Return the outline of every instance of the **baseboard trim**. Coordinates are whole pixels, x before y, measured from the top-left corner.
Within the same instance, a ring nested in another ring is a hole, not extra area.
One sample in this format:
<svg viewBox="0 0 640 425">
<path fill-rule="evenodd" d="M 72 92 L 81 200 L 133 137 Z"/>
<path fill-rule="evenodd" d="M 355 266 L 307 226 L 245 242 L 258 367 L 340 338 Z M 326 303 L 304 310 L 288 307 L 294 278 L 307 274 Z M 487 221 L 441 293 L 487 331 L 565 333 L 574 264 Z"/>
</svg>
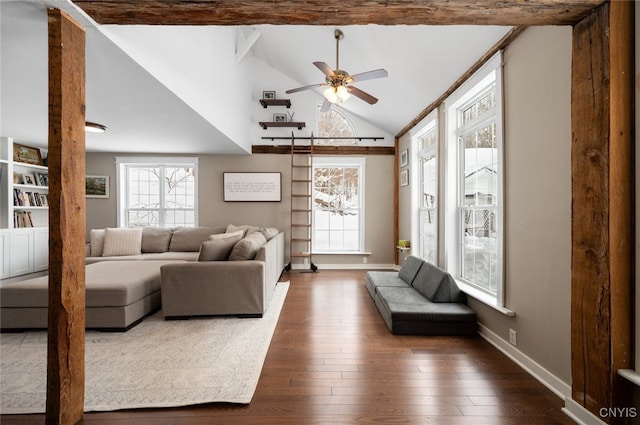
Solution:
<svg viewBox="0 0 640 425">
<path fill-rule="evenodd" d="M 317 264 L 313 263 L 318 267 L 318 270 L 378 270 L 383 269 L 390 270 L 394 270 L 395 265 L 391 264 L 362 264 L 358 263 L 352 264 Z M 299 264 L 292 264 L 292 270 L 305 270 L 309 269 L 309 265 Z"/>
<path fill-rule="evenodd" d="M 580 425 L 606 425 L 606 423 L 601 420 L 591 412 L 575 401 L 571 397 L 567 397 L 565 400 L 565 407 L 562 409 L 564 413 L 577 423 Z"/>
<path fill-rule="evenodd" d="M 555 394 L 562 399 L 571 398 L 571 386 L 565 383 L 542 366 L 500 337 L 492 331 L 483 325 L 479 324 L 479 334 L 486 340 L 506 355 L 536 379 L 548 388 Z"/>
</svg>

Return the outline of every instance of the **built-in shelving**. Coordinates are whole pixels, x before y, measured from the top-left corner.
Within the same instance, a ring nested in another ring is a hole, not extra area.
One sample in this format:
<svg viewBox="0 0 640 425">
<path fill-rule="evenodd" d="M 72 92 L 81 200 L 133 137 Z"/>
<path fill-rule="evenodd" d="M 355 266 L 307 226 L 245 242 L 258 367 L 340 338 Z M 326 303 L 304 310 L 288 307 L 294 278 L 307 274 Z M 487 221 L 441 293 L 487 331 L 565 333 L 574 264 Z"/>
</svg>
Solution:
<svg viewBox="0 0 640 425">
<path fill-rule="evenodd" d="M 259 101 L 262 106 L 266 109 L 269 106 L 286 106 L 284 107 L 289 108 L 291 107 L 291 103 L 290 99 L 260 99 Z"/>
<path fill-rule="evenodd" d="M 306 124 L 305 122 L 259 122 L 259 125 L 265 130 L 270 127 L 297 127 L 299 131 L 300 130 L 307 125 Z"/>
</svg>

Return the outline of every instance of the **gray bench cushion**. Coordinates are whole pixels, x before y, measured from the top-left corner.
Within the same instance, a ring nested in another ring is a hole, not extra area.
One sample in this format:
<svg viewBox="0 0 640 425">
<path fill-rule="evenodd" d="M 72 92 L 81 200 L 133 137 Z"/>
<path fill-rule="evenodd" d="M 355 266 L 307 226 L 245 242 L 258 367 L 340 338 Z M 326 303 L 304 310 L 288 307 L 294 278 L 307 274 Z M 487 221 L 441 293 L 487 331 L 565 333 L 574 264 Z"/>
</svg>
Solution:
<svg viewBox="0 0 640 425">
<path fill-rule="evenodd" d="M 372 297 L 375 297 L 376 292 L 378 287 L 382 286 L 405 287 L 409 287 L 409 284 L 404 281 L 405 280 L 400 279 L 397 272 L 385 271 L 368 271 L 365 277 L 365 286 Z"/>
<path fill-rule="evenodd" d="M 431 301 L 435 303 L 463 303 L 467 300 L 465 294 L 460 291 L 451 275 L 445 271 L 427 262 L 424 262 L 412 284 L 415 289 Z"/>
<path fill-rule="evenodd" d="M 413 282 L 422 266 L 424 261 L 414 256 L 408 256 L 405 262 L 398 273 L 398 277 L 403 280 L 409 284 Z"/>
</svg>

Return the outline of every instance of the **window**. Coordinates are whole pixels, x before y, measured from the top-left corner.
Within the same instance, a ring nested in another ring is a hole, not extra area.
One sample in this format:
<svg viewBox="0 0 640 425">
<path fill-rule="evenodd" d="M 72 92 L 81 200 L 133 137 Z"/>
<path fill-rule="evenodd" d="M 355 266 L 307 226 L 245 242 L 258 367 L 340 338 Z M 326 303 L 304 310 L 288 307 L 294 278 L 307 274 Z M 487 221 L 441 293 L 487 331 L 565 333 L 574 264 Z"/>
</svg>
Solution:
<svg viewBox="0 0 640 425">
<path fill-rule="evenodd" d="M 437 233 L 438 229 L 437 214 L 437 197 L 438 189 L 437 138 L 436 119 L 429 122 L 422 134 L 417 137 L 418 141 L 418 157 L 420 186 L 419 203 L 419 254 L 421 258 L 433 264 L 437 264 Z"/>
<path fill-rule="evenodd" d="M 326 112 L 322 112 L 319 105 L 318 110 L 318 126 L 317 137 L 354 137 L 355 135 L 354 128 L 345 116 L 339 111 L 332 108 Z M 313 143 L 320 145 L 356 145 L 357 143 L 356 139 L 319 139 Z"/>
<path fill-rule="evenodd" d="M 175 227 L 179 226 L 192 227 L 197 225 L 197 158 L 146 158 L 116 157 L 118 176 L 118 226 L 123 227 Z"/>
<path fill-rule="evenodd" d="M 448 267 L 462 283 L 484 294 L 495 304 L 501 306 L 503 289 L 502 274 L 503 263 L 502 254 L 502 141 L 501 132 L 502 126 L 501 55 L 498 54 L 446 101 L 447 119 L 447 176 L 450 192 L 456 193 L 447 197 L 445 231 L 447 235 Z"/>
<path fill-rule="evenodd" d="M 322 253 L 362 252 L 363 240 L 364 184 L 363 180 L 365 163 L 363 158 L 315 157 L 313 167 L 313 214 L 312 227 L 313 231 L 312 246 L 313 252 Z"/>
</svg>

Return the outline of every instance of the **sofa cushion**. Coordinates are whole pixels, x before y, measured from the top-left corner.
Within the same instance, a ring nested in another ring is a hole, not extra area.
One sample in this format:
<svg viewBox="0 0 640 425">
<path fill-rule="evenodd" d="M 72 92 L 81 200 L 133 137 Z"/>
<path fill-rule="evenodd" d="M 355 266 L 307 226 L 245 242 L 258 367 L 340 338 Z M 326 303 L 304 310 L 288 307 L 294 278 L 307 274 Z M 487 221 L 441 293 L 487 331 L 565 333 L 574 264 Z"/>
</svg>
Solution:
<svg viewBox="0 0 640 425">
<path fill-rule="evenodd" d="M 235 232 L 239 230 L 243 230 L 243 237 L 245 237 L 255 232 L 260 230 L 258 227 L 249 225 L 242 225 L 238 226 L 231 224 L 229 224 L 226 229 L 226 233 L 230 233 Z"/>
<path fill-rule="evenodd" d="M 399 278 L 397 272 L 387 271 L 368 271 L 365 277 L 365 286 L 371 296 L 375 298 L 375 296 L 378 287 L 388 286 L 405 287 L 411 286 L 403 280 Z"/>
<path fill-rule="evenodd" d="M 408 284 L 412 283 L 419 271 L 424 261 L 414 256 L 408 256 L 404 264 L 398 273 L 398 277 L 399 277 Z"/>
<path fill-rule="evenodd" d="M 91 229 L 90 234 L 90 240 L 91 250 L 90 255 L 93 257 L 98 257 L 102 256 L 104 245 L 105 229 Z"/>
<path fill-rule="evenodd" d="M 266 227 L 268 228 L 260 228 L 260 233 L 261 231 L 264 235 L 267 241 L 271 240 L 273 237 L 277 236 L 280 232 L 278 228 L 270 227 Z"/>
<path fill-rule="evenodd" d="M 233 248 L 241 239 L 242 231 L 217 235 L 212 235 L 202 243 L 197 261 L 222 261 L 227 260 Z"/>
<path fill-rule="evenodd" d="M 431 301 L 435 303 L 445 303 L 454 302 L 463 303 L 466 299 L 465 295 L 459 289 L 452 276 L 445 271 L 428 262 L 424 262 L 413 282 L 413 286 L 418 292 Z"/>
<path fill-rule="evenodd" d="M 169 228 L 153 227 L 144 227 L 142 234 L 142 242 L 141 249 L 142 253 L 156 253 L 167 252 L 169 249 L 169 245 L 172 237 L 173 229 Z"/>
<path fill-rule="evenodd" d="M 265 237 L 262 232 L 258 232 L 256 231 L 245 237 L 235 244 L 228 258 L 231 261 L 246 260 L 250 260 L 254 259 L 260 248 L 267 242 Z"/>
<path fill-rule="evenodd" d="M 141 254 L 142 228 L 105 228 L 104 246 L 102 256 L 113 256 L 136 255 Z"/>
<path fill-rule="evenodd" d="M 178 227 L 174 229 L 169 247 L 169 251 L 183 251 L 187 252 L 194 251 L 199 251 L 201 244 L 205 240 L 211 235 L 217 233 L 223 233 L 224 229 L 209 227 Z"/>
</svg>

